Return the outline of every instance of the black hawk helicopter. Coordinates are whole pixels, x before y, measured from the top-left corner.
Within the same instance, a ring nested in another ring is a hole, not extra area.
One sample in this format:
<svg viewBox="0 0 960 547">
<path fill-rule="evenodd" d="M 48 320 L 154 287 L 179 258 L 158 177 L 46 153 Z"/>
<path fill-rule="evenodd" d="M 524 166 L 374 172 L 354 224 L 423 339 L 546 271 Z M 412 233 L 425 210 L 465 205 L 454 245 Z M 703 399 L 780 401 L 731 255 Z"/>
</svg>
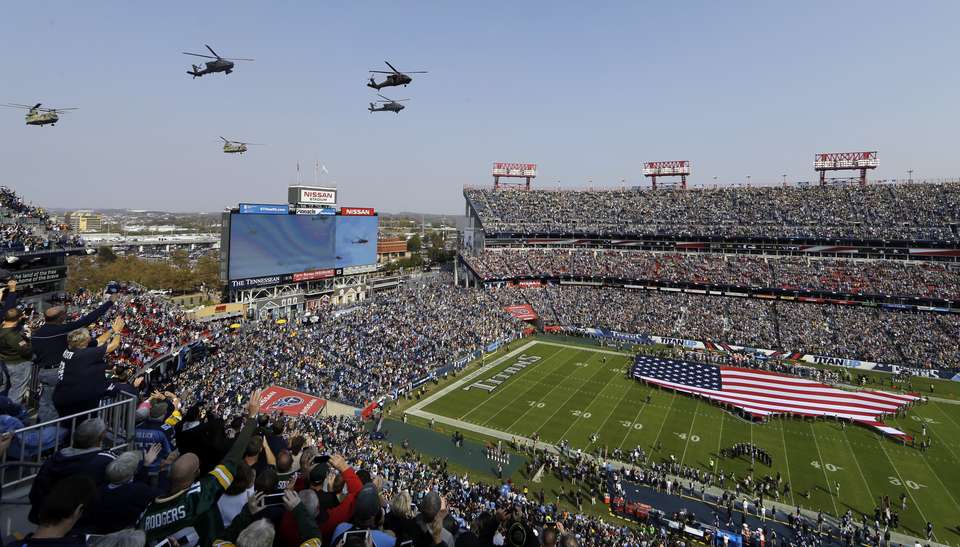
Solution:
<svg viewBox="0 0 960 547">
<path fill-rule="evenodd" d="M 399 71 L 392 65 L 385 60 L 385 64 L 392 70 L 388 71 L 370 70 L 370 73 L 386 74 L 388 75 L 383 82 L 377 83 L 371 75 L 367 86 L 379 91 L 382 87 L 398 86 L 402 85 L 405 86 L 412 82 L 412 78 L 407 74 L 418 74 L 427 73 L 427 71 L 412 71 L 407 73 L 403 73 Z"/>
<path fill-rule="evenodd" d="M 210 46 L 205 44 L 205 46 L 214 56 L 185 52 L 184 54 L 212 59 L 214 60 L 205 62 L 205 68 L 202 68 L 198 65 L 192 65 L 192 69 L 186 72 L 196 78 L 210 73 L 223 72 L 230 75 L 234 67 L 234 61 L 253 61 L 254 59 L 239 58 L 233 59 L 223 58 L 218 55 Z"/>
<path fill-rule="evenodd" d="M 378 93 L 378 96 L 385 100 L 370 103 L 369 108 L 369 112 L 391 111 L 397 114 L 406 107 L 399 102 L 410 100 L 408 99 L 404 99 L 396 100 L 390 99 Z M 377 103 L 381 103 L 381 106 L 377 107 Z"/>
<path fill-rule="evenodd" d="M 2 105 L 13 108 L 20 108 L 28 111 L 25 117 L 25 124 L 38 126 L 49 125 L 54 126 L 59 120 L 59 114 L 63 114 L 66 111 L 76 110 L 78 108 L 61 108 L 57 109 L 49 108 L 41 108 L 42 103 L 37 103 L 33 106 L 13 103 Z"/>
</svg>

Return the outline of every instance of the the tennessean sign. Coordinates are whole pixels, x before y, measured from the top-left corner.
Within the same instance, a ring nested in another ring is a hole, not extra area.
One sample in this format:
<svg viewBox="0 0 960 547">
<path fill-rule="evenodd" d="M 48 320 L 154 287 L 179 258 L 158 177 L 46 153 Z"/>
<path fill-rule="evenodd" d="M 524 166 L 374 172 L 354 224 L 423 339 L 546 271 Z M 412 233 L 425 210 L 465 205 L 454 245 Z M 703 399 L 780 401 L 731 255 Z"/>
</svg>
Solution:
<svg viewBox="0 0 960 547">
<path fill-rule="evenodd" d="M 476 381 L 463 388 L 464 390 L 477 389 L 482 389 L 486 391 L 491 392 L 506 380 L 523 370 L 527 367 L 540 361 L 542 357 L 534 355 L 521 355 L 516 362 L 510 365 L 497 374 L 487 379 Z"/>
</svg>

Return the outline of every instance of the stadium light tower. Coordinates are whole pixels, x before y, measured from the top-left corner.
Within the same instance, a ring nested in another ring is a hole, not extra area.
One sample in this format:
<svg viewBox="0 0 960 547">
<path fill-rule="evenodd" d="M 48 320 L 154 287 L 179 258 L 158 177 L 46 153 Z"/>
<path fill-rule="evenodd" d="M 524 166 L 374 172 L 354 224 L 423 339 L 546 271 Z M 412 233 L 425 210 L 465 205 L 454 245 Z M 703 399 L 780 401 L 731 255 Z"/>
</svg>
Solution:
<svg viewBox="0 0 960 547">
<path fill-rule="evenodd" d="M 678 161 L 668 161 L 648 162 L 644 163 L 643 175 L 651 179 L 653 190 L 657 189 L 657 177 L 680 177 L 679 187 L 687 189 L 687 177 L 690 173 L 690 162 L 686 160 L 680 160 Z"/>
<path fill-rule="evenodd" d="M 826 185 L 826 171 L 859 170 L 859 185 L 864 186 L 867 182 L 866 174 L 868 169 L 876 169 L 878 165 L 877 151 L 870 151 L 868 152 L 824 153 L 819 153 L 815 155 L 815 170 L 820 173 L 820 182 L 821 186 Z"/>
<path fill-rule="evenodd" d="M 493 165 L 492 174 L 494 178 L 494 189 L 509 188 L 530 190 L 531 180 L 537 176 L 537 164 L 527 163 L 513 163 L 495 162 Z M 526 183 L 516 182 L 501 182 L 500 177 L 509 178 L 524 178 Z"/>
</svg>

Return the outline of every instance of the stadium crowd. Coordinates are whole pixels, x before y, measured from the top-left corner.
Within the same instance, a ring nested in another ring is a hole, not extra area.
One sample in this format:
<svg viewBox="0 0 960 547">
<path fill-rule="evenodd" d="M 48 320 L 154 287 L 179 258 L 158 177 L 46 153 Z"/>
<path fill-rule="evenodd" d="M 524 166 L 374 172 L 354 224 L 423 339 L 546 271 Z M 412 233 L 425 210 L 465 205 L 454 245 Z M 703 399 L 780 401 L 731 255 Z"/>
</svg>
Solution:
<svg viewBox="0 0 960 547">
<path fill-rule="evenodd" d="M 960 268 L 952 268 L 950 264 L 888 260 L 859 260 L 805 257 L 669 253 L 588 249 L 489 248 L 479 253 L 463 255 L 466 262 L 483 279 L 582 277 L 594 277 L 678 283 L 690 283 L 834 292 L 844 294 L 922 297 L 960 300 Z"/>
<path fill-rule="evenodd" d="M 82 238 L 70 232 L 68 226 L 55 223 L 43 209 L 27 204 L 12 189 L 0 185 L 0 250 L 15 252 L 27 252 L 57 248 L 83 246 Z"/>
<path fill-rule="evenodd" d="M 648 236 L 666 235 L 689 236 L 762 237 L 834 238 L 954 241 L 960 239 L 956 226 L 960 220 L 960 183 L 850 186 L 773 187 L 733 187 L 706 189 L 642 191 L 630 190 L 548 191 L 465 189 L 465 197 L 477 213 L 486 234 L 537 234 L 605 236 Z"/>
<path fill-rule="evenodd" d="M 575 286 L 549 286 L 540 288 L 499 288 L 491 291 L 505 305 L 530 303 L 546 325 L 607 328 L 624 332 L 733 344 L 757 348 L 805 353 L 921 368 L 960 369 L 960 356 L 956 350 L 957 334 L 960 330 L 960 319 L 955 314 L 913 313 L 858 306 L 829 305 L 624 289 Z"/>
</svg>

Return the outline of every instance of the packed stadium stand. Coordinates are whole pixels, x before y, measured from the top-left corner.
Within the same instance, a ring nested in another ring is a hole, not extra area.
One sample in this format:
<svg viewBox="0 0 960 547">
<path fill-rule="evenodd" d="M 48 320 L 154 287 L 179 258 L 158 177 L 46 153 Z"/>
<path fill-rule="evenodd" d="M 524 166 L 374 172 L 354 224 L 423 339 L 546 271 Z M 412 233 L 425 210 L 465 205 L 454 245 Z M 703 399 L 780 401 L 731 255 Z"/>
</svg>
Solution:
<svg viewBox="0 0 960 547">
<path fill-rule="evenodd" d="M 555 496 L 504 481 L 490 483 L 449 469 L 447 462 L 378 441 L 356 416 L 285 416 L 262 409 L 259 388 L 274 385 L 354 406 L 361 417 L 372 406 L 414 393 L 422 384 L 459 371 L 470 361 L 533 330 L 504 308 L 529 303 L 545 325 L 590 329 L 600 328 L 839 356 L 924 368 L 958 369 L 956 314 L 800 302 L 604 286 L 606 279 L 633 279 L 692 284 L 715 283 L 736 287 L 763 286 L 864 295 L 887 292 L 906 297 L 946 300 L 957 297 L 956 275 L 947 262 L 898 263 L 776 257 L 665 254 L 591 249 L 494 249 L 467 250 L 460 259 L 477 286 L 461 287 L 447 274 L 424 275 L 356 305 L 318 309 L 298 322 L 194 322 L 182 309 L 132 284 L 113 292 L 64 295 L 59 304 L 29 316 L 18 307 L 21 289 L 12 277 L 4 289 L 3 375 L 0 405 L 0 474 L 5 502 L 26 500 L 12 545 L 429 546 L 518 545 L 633 547 L 714 541 L 712 529 L 684 509 L 645 509 L 643 522 L 586 514 L 582 497 L 622 506 L 624 490 L 645 483 L 664 496 L 694 492 L 719 483 L 713 473 L 616 451 L 613 458 L 647 466 L 639 474 L 574 450 L 529 450 L 530 466 L 576 487 Z M 956 188 L 945 186 L 943 199 L 872 187 L 856 199 L 849 189 L 829 189 L 801 196 L 845 202 L 851 209 L 829 215 L 788 191 L 705 192 L 700 197 L 635 195 L 624 192 L 571 193 L 467 192 L 489 235 L 565 231 L 593 234 L 646 233 L 649 216 L 694 207 L 698 229 L 753 235 L 779 230 L 807 234 L 902 235 L 956 241 Z M 2 193 L 5 246 L 21 252 L 73 248 L 83 243 L 7 190 Z M 826 542 L 815 516 L 776 514 L 782 522 L 766 524 L 762 504 L 743 504 L 745 532 L 805 545 Z M 832 544 L 879 542 L 882 534 L 836 515 Z M 741 225 L 697 208 L 708 201 L 738 212 Z M 884 233 L 882 223 L 912 207 L 918 212 Z M 784 202 L 767 215 L 757 211 L 757 204 L 779 196 Z M 565 277 L 598 279 L 587 285 L 564 285 Z M 833 225 L 803 221 L 806 210 Z"/>
<path fill-rule="evenodd" d="M 960 183 L 945 184 L 908 184 L 859 186 L 757 187 L 652 191 L 620 190 L 565 191 L 465 189 L 468 206 L 479 219 L 487 235 L 519 234 L 601 236 L 764 237 L 828 239 L 957 241 L 960 237 Z"/>
</svg>

